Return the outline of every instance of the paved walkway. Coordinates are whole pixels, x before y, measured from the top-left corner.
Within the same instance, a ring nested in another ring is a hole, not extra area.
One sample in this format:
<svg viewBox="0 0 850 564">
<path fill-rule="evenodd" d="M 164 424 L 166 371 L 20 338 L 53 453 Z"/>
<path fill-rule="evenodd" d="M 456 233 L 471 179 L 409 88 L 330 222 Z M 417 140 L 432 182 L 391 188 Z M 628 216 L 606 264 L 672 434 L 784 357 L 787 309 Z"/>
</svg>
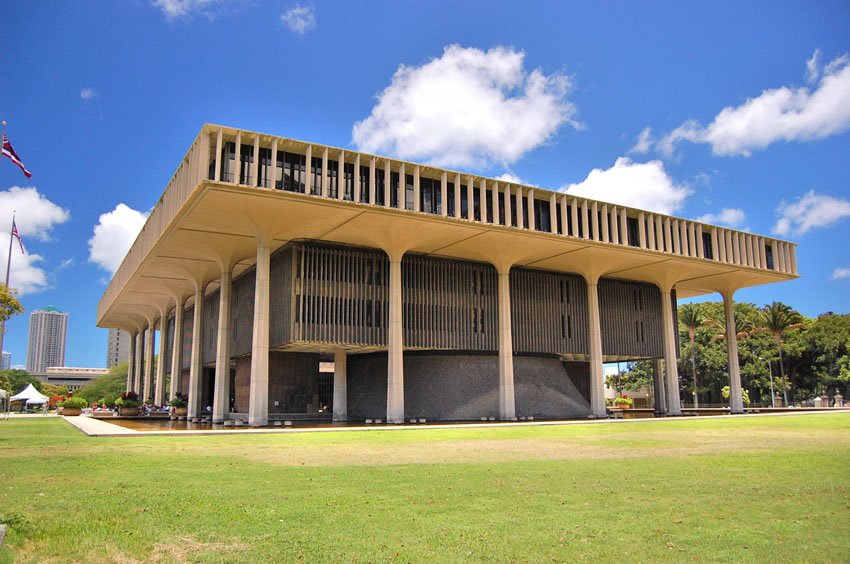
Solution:
<svg viewBox="0 0 850 564">
<path fill-rule="evenodd" d="M 316 432 L 367 431 L 383 431 L 437 429 L 481 428 L 527 426 L 582 425 L 591 424 L 638 424 L 648 422 L 671 422 L 692 419 L 688 417 L 644 418 L 640 419 L 593 419 L 579 420 L 499 422 L 430 424 L 364 425 L 354 424 L 341 426 L 315 427 L 253 428 L 194 430 L 163 430 L 141 431 L 130 429 L 104 420 L 86 416 L 64 417 L 62 418 L 89 436 L 156 436 L 162 435 L 181 436 L 206 435 L 261 434 L 278 434 Z M 841 413 L 850 414 L 850 408 L 839 408 L 820 411 L 796 411 L 750 414 L 720 415 L 711 417 L 731 418 L 778 417 L 789 416 L 802 416 L 820 413 Z"/>
</svg>

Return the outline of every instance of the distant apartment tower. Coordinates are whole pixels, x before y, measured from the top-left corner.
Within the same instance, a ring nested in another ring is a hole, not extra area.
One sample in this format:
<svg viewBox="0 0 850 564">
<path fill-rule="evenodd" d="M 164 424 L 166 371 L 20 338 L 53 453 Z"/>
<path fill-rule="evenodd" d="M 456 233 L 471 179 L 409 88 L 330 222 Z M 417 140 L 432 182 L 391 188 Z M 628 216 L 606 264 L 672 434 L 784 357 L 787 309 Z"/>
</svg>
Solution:
<svg viewBox="0 0 850 564">
<path fill-rule="evenodd" d="M 68 314 L 51 306 L 31 313 L 26 368 L 29 373 L 34 374 L 44 373 L 47 367 L 64 366 L 65 362 L 65 354 Z"/>
<path fill-rule="evenodd" d="M 110 368 L 122 362 L 128 361 L 129 357 L 130 341 L 131 337 L 127 332 L 114 328 L 110 328 L 108 334 L 106 362 L 106 368 Z"/>
<path fill-rule="evenodd" d="M 12 356 L 10 352 L 3 351 L 0 357 L 0 370 L 6 370 L 11 368 L 11 358 Z"/>
</svg>

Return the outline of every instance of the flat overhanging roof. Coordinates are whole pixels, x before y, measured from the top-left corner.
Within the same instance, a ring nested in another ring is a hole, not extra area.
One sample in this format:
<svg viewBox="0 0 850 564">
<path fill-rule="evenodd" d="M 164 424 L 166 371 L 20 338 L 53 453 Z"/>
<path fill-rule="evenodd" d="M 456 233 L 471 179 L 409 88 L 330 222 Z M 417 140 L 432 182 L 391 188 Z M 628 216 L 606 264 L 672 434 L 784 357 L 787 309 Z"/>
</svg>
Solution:
<svg viewBox="0 0 850 564">
<path fill-rule="evenodd" d="M 272 252 L 292 240 L 312 240 L 382 249 L 392 254 L 411 252 L 458 259 L 488 262 L 501 269 L 514 265 L 577 274 L 593 280 L 604 277 L 645 282 L 676 289 L 679 298 L 717 292 L 732 292 L 740 288 L 796 278 L 794 244 L 770 239 L 788 252 L 785 271 L 763 268 L 764 261 L 752 260 L 754 266 L 591 239 L 351 201 L 324 196 L 249 186 L 206 179 L 212 134 L 238 132 L 246 144 L 252 134 L 263 143 L 273 142 L 271 137 L 205 125 L 100 301 L 96 323 L 103 327 L 138 327 L 170 310 L 175 299 L 182 300 L 193 293 L 196 283 L 209 284 L 207 291 L 213 291 L 223 266 L 232 268 L 234 277 L 255 264 L 257 237 L 268 238 Z M 703 228 L 743 237 L 765 239 L 755 235 L 699 224 Z M 366 166 L 372 156 L 345 150 L 346 162 L 356 157 Z M 304 143 L 281 139 L 278 147 L 297 151 Z M 650 213 L 617 206 L 624 213 Z M 535 194 L 549 196 L 551 192 L 533 187 Z M 686 221 L 652 214 L 663 220 Z M 326 147 L 312 144 L 313 150 L 323 151 Z M 427 168 L 438 175 L 442 169 Z"/>
</svg>

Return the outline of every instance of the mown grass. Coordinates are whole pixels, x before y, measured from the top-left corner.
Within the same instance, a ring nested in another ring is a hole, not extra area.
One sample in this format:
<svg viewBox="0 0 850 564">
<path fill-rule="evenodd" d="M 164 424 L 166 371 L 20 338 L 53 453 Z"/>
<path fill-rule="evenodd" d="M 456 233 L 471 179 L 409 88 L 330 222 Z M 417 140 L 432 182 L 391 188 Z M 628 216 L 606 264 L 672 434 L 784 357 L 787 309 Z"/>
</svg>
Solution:
<svg viewBox="0 0 850 564">
<path fill-rule="evenodd" d="M 60 419 L 16 419 L 0 423 L 0 518 L 12 523 L 0 560 L 109 561 L 410 561 L 741 560 L 850 561 L 850 413 L 790 417 L 715 418 L 618 424 L 302 434 L 88 438 Z"/>
</svg>

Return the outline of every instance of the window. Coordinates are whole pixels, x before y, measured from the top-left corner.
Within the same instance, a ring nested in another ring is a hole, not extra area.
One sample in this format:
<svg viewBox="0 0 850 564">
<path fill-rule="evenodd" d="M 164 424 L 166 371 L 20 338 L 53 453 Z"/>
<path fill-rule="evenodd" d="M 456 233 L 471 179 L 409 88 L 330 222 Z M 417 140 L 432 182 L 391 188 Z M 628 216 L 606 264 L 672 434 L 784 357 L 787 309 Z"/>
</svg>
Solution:
<svg viewBox="0 0 850 564">
<path fill-rule="evenodd" d="M 772 245 L 766 243 L 765 249 L 767 268 L 773 270 L 775 270 L 773 251 Z"/>
<path fill-rule="evenodd" d="M 627 235 L 628 239 L 627 241 L 628 245 L 636 247 L 639 246 L 640 241 L 639 232 L 639 227 L 637 218 L 629 217 L 627 219 L 627 227 L 628 231 Z"/>
<path fill-rule="evenodd" d="M 702 236 L 704 255 L 705 258 L 710 259 L 714 259 L 714 254 L 712 240 L 710 233 L 703 233 Z"/>
</svg>

